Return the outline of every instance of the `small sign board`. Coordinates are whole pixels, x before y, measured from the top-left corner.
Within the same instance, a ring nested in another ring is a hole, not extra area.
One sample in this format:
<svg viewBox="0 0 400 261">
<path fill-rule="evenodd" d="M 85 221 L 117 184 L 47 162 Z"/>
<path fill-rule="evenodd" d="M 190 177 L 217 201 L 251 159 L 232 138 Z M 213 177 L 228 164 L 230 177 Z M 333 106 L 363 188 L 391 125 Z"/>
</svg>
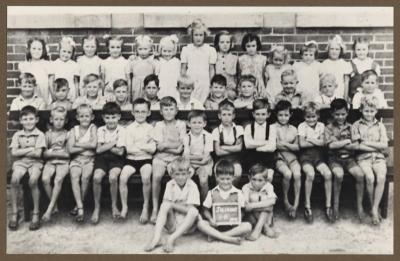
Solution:
<svg viewBox="0 0 400 261">
<path fill-rule="evenodd" d="M 213 213 L 213 217 L 217 225 L 237 225 L 241 223 L 241 209 L 238 203 L 236 202 L 232 202 L 234 203 L 217 203 L 213 204 L 213 208 L 212 209 Z"/>
</svg>

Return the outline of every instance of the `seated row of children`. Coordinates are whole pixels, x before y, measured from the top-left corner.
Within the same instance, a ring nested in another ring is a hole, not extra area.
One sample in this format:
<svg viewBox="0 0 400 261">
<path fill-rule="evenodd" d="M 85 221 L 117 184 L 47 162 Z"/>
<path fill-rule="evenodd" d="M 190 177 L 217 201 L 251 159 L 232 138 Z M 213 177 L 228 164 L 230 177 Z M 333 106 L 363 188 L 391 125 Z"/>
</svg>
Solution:
<svg viewBox="0 0 400 261">
<path fill-rule="evenodd" d="M 176 119 L 178 108 L 176 100 L 167 96 L 160 100 L 160 110 L 163 120 L 156 123 L 154 127 L 146 121 L 151 112 L 149 102 L 141 98 L 134 101 L 132 114 L 136 120 L 125 128 L 118 124 L 122 113 L 117 103 L 109 102 L 104 105 L 102 115 L 105 125 L 98 128 L 92 123 L 94 116 L 90 104 L 78 105 L 76 117 L 79 123 L 68 132 L 65 127 L 67 110 L 60 106 L 52 109 L 50 120 L 52 128 L 44 134 L 36 128 L 38 118 L 36 109 L 29 105 L 20 110 L 20 122 L 23 129 L 14 134 L 10 147 L 12 156 L 17 157 L 12 166 L 11 193 L 12 212 L 9 224 L 9 229 L 18 229 L 17 189 L 22 177 L 28 172 L 34 206 L 30 230 L 37 230 L 40 226 L 40 219 L 48 221 L 57 209 L 56 204 L 64 177 L 69 173 L 76 206 L 71 212 L 77 222 L 84 222 L 84 200 L 92 175 L 95 206 L 91 219 L 92 224 L 98 224 L 100 215 L 101 181 L 108 174 L 112 201 L 112 216 L 116 219 L 126 219 L 128 211 L 128 179 L 135 173 L 140 173 L 142 181 L 144 202 L 139 221 L 155 223 L 159 214 L 159 202 L 162 178 L 167 170 L 171 173 L 171 163 L 183 154 L 190 161 L 190 176 L 197 175 L 199 182 L 199 199 L 204 208 L 210 206 L 208 180 L 213 172 L 213 152 L 218 160 L 228 160 L 232 166 L 232 182 L 237 185 L 244 169 L 248 172 L 257 162 L 265 166 L 266 181 L 271 182 L 275 170 L 283 174 L 283 200 L 288 217 L 295 219 L 299 202 L 301 169 L 306 176 L 305 189 L 305 208 L 304 215 L 307 222 L 311 223 L 313 219 L 310 199 L 316 170 L 325 179 L 326 215 L 328 221 L 333 222 L 339 219 L 339 198 L 344 172 L 348 172 L 356 178 L 357 210 L 360 221 L 364 221 L 365 217 L 362 201 L 365 181 L 371 205 L 372 224 L 380 224 L 379 205 L 383 191 L 386 172 L 386 161 L 383 151 L 389 146 L 385 126 L 375 118 L 377 111 L 377 100 L 368 98 L 362 99 L 360 110 L 363 117 L 351 125 L 346 120 L 348 113 L 348 103 L 342 99 L 335 99 L 331 104 L 333 121 L 326 126 L 318 121 L 319 107 L 315 102 L 307 102 L 303 108 L 305 121 L 296 128 L 288 123 L 291 116 L 291 104 L 287 101 L 280 101 L 275 107 L 277 122 L 271 125 L 267 121 L 271 114 L 268 99 L 258 99 L 253 102 L 252 109 L 254 121 L 244 128 L 234 123 L 235 108 L 232 102 L 225 100 L 219 103 L 218 117 L 222 123 L 210 133 L 206 132 L 207 118 L 203 111 L 195 110 L 189 113 L 187 124 L 191 130 L 186 133 L 186 123 Z M 50 203 L 43 217 L 39 218 L 39 177 L 42 179 Z M 201 221 L 198 228 L 221 240 L 231 233 L 218 235 Z M 288 191 L 293 177 L 295 197 L 292 205 L 289 200 Z M 257 223 L 257 232 L 249 238 L 254 238 L 264 227 Z M 120 194 L 122 209 L 117 208 L 118 190 Z M 55 174 L 53 188 L 50 180 Z M 331 203 L 333 179 L 333 208 Z M 210 220 L 210 215 L 204 214 L 205 219 Z M 221 178 L 219 185 L 227 181 Z M 328 156 L 324 153 L 326 146 Z"/>
<path fill-rule="evenodd" d="M 21 94 L 13 100 L 10 110 L 18 110 L 27 105 L 31 105 L 40 110 L 54 108 L 58 106 L 64 107 L 68 110 L 75 109 L 81 104 L 90 104 L 94 110 L 101 110 L 104 105 L 107 101 L 113 101 L 117 103 L 123 111 L 132 111 L 132 105 L 129 101 L 128 94 L 128 84 L 126 80 L 122 79 L 116 80 L 113 84 L 113 93 L 106 98 L 102 94 L 101 88 L 102 84 L 101 80 L 96 74 L 89 74 L 84 79 L 84 85 L 86 92 L 86 96 L 80 96 L 71 103 L 68 98 L 69 90 L 68 81 L 62 77 L 55 80 L 54 88 L 55 100 L 46 108 L 45 103 L 41 98 L 35 95 L 36 87 L 36 81 L 33 75 L 29 73 L 22 73 L 19 79 L 19 85 L 21 89 Z M 179 77 L 176 89 L 178 94 L 177 102 L 179 110 L 218 110 L 218 104 L 228 97 L 227 80 L 223 75 L 215 74 L 212 79 L 211 84 L 210 95 L 203 104 L 199 101 L 192 97 L 195 90 L 195 83 L 189 76 Z M 301 108 L 303 104 L 307 102 L 307 98 L 297 91 L 298 79 L 296 72 L 292 69 L 287 69 L 282 72 L 281 77 L 281 83 L 283 90 L 274 97 L 269 99 L 271 109 L 280 101 L 285 100 L 291 102 L 293 108 Z M 387 107 L 387 103 L 382 92 L 378 91 L 378 76 L 374 70 L 367 70 L 361 74 L 361 86 L 364 92 L 357 92 L 354 96 L 352 104 L 353 108 L 359 108 L 362 97 L 371 97 L 377 100 L 379 109 Z M 251 109 L 254 100 L 258 98 L 256 87 L 256 78 L 251 75 L 243 75 L 239 81 L 239 96 L 233 102 L 236 108 L 244 108 Z M 338 86 L 334 75 L 330 74 L 324 74 L 320 80 L 320 94 L 315 96 L 314 101 L 322 108 L 327 108 L 336 97 L 335 92 Z M 160 90 L 158 77 L 152 73 L 144 79 L 143 86 L 143 98 L 151 103 L 151 110 L 160 110 L 158 94 Z"/>
</svg>

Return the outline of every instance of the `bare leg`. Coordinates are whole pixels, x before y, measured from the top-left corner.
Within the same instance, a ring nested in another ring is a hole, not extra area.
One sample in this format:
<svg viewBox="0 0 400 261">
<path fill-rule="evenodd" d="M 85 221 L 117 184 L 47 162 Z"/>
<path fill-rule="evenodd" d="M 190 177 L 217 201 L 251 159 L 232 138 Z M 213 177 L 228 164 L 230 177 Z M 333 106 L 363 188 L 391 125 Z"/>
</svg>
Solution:
<svg viewBox="0 0 400 261">
<path fill-rule="evenodd" d="M 97 169 L 94 171 L 93 182 L 93 188 L 94 204 L 94 208 L 93 213 L 91 219 L 91 223 L 93 224 L 97 224 L 99 220 L 100 206 L 101 208 L 100 204 L 102 189 L 102 180 L 106 173 L 105 171 L 101 169 Z"/>
<path fill-rule="evenodd" d="M 362 202 L 363 202 L 364 192 L 364 174 L 360 167 L 358 165 L 353 167 L 348 170 L 350 174 L 351 174 L 355 177 L 356 181 L 356 185 L 357 205 L 357 211 L 360 222 L 363 222 L 365 215 Z"/>
<path fill-rule="evenodd" d="M 49 199 L 51 199 L 52 195 L 52 191 L 53 189 L 51 185 L 51 179 L 56 171 L 55 167 L 53 166 L 45 165 L 45 166 L 42 173 L 42 181 L 45 192 Z"/>
<path fill-rule="evenodd" d="M 110 189 L 112 208 L 112 217 L 115 218 L 119 217 L 120 215 L 120 213 L 117 207 L 118 189 L 118 179 L 121 172 L 121 169 L 119 168 L 114 168 L 110 170 L 109 177 Z"/>
<path fill-rule="evenodd" d="M 40 218 L 39 213 L 40 191 L 38 185 L 38 181 L 41 175 L 41 170 L 37 168 L 33 167 L 32 168 L 28 170 L 30 172 L 29 183 L 31 190 L 33 202 L 33 212 L 31 224 L 34 223 L 38 223 Z"/>
<path fill-rule="evenodd" d="M 332 174 L 329 168 L 325 163 L 322 163 L 317 166 L 317 169 L 321 174 L 324 178 L 325 182 L 324 182 L 326 201 L 326 208 L 331 207 L 332 189 Z"/>
<path fill-rule="evenodd" d="M 209 175 L 206 172 L 204 168 L 200 167 L 197 172 L 198 178 L 199 176 L 200 192 L 200 202 L 203 202 L 205 199 L 207 195 L 209 189 L 208 180 Z"/>
<path fill-rule="evenodd" d="M 257 222 L 252 231 L 251 230 L 251 234 L 247 237 L 245 238 L 251 241 L 255 241 L 256 240 L 260 237 L 263 227 L 267 220 L 268 214 L 267 212 L 260 212 L 258 216 Z"/>
<path fill-rule="evenodd" d="M 333 199 L 333 207 L 335 219 L 338 219 L 339 217 L 339 207 L 340 195 L 342 184 L 344 173 L 343 168 L 340 166 L 338 165 L 334 167 L 333 166 L 332 171 L 334 176 L 333 193 L 334 198 Z"/>
<path fill-rule="evenodd" d="M 374 200 L 373 204 L 372 209 L 373 224 L 379 224 L 380 220 L 379 211 L 379 205 L 383 194 L 387 171 L 386 164 L 384 161 L 381 162 L 373 165 L 373 169 L 376 175 L 376 186 L 374 196 Z"/>
<path fill-rule="evenodd" d="M 311 208 L 310 197 L 311 197 L 313 182 L 315 176 L 315 172 L 313 166 L 309 164 L 305 164 L 301 167 L 303 167 L 303 171 L 304 171 L 306 175 L 305 188 L 305 207 L 307 208 Z"/>
<path fill-rule="evenodd" d="M 82 167 L 81 185 L 82 193 L 82 201 L 84 201 L 86 196 L 90 181 L 91 178 L 93 174 L 93 167 L 94 167 L 93 163 L 88 163 Z"/>
<path fill-rule="evenodd" d="M 294 184 L 294 195 L 295 195 L 293 207 L 294 215 L 294 217 L 296 217 L 296 213 L 299 203 L 300 194 L 301 186 L 301 169 L 300 164 L 296 161 L 291 164 L 291 167 L 290 165 L 293 174 Z"/>
<path fill-rule="evenodd" d="M 81 212 L 78 214 L 83 214 L 83 206 L 81 194 L 80 182 L 80 178 L 82 174 L 82 168 L 75 166 L 73 166 L 70 170 L 71 180 L 71 184 L 74 197 L 76 202 L 76 204 L 77 210 Z"/>
<path fill-rule="evenodd" d="M 234 237 L 239 236 L 239 237 L 243 237 L 247 235 L 251 232 L 252 228 L 251 224 L 248 222 L 243 222 L 236 226 L 230 230 L 226 231 L 227 232 L 222 232 L 223 234 Z"/>
<path fill-rule="evenodd" d="M 152 202 L 153 206 L 152 213 L 150 218 L 150 222 L 154 224 L 155 224 L 157 218 L 159 206 L 159 202 L 161 186 L 161 180 L 164 175 L 166 170 L 165 163 L 159 159 L 155 158 L 153 161 L 153 169 L 152 190 Z"/>
<path fill-rule="evenodd" d="M 207 235 L 217 239 L 225 242 L 239 245 L 241 242 L 241 238 L 239 237 L 235 237 L 229 236 L 223 233 L 222 233 L 213 227 L 206 221 L 201 219 L 198 222 L 197 228 L 203 233 Z"/>
<path fill-rule="evenodd" d="M 128 190 L 127 183 L 130 177 L 131 176 L 136 172 L 135 168 L 129 165 L 125 165 L 121 172 L 120 179 L 119 187 L 120 191 L 121 202 L 122 208 L 121 212 L 121 216 L 124 220 L 126 218 L 128 210 L 128 203 L 127 205 L 128 198 Z"/>
<path fill-rule="evenodd" d="M 140 170 L 141 177 L 142 181 L 142 188 L 144 201 L 141 216 L 140 214 L 139 222 L 143 224 L 147 223 L 149 220 L 149 212 L 150 202 L 151 186 L 151 182 L 152 166 L 149 164 L 145 164 L 147 165 L 142 166 Z"/>
<path fill-rule="evenodd" d="M 361 163 L 360 166 L 365 176 L 366 182 L 367 191 L 369 198 L 371 206 L 371 208 L 372 208 L 374 200 L 374 187 L 375 177 L 372 169 L 370 165 Z"/>
<path fill-rule="evenodd" d="M 291 208 L 292 207 L 290 203 L 289 204 L 288 193 L 290 186 L 290 182 L 292 175 L 292 173 L 288 166 L 282 161 L 279 161 L 282 163 L 277 166 L 277 170 L 283 175 L 282 185 L 283 195 L 283 199 L 286 212 L 287 210 L 288 212 Z"/>
<path fill-rule="evenodd" d="M 17 225 L 18 219 L 17 221 L 18 208 L 17 204 L 18 200 L 18 191 L 21 179 L 22 179 L 26 172 L 27 171 L 23 168 L 15 167 L 12 174 L 11 183 L 11 188 L 10 190 L 11 194 L 11 198 L 12 214 L 10 219 L 10 223 L 14 223 L 14 221 Z"/>
</svg>

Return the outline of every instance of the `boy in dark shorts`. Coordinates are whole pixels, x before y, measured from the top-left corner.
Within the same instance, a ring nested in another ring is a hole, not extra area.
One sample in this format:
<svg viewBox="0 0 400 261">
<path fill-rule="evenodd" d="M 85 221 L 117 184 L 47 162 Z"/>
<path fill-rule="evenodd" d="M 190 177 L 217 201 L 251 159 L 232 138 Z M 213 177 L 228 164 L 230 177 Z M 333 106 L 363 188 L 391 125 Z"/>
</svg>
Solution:
<svg viewBox="0 0 400 261">
<path fill-rule="evenodd" d="M 102 179 L 108 172 L 109 176 L 110 188 L 112 204 L 112 214 L 113 218 L 119 217 L 119 212 L 117 208 L 118 184 L 118 178 L 124 165 L 124 160 L 122 156 L 125 150 L 121 147 L 124 136 L 124 128 L 118 124 L 121 116 L 121 110 L 118 104 L 114 102 L 108 102 L 103 106 L 102 117 L 105 123 L 105 126 L 99 127 L 97 131 L 97 136 L 98 140 L 94 166 L 93 187 L 94 203 L 94 210 L 91 219 L 92 224 L 96 224 L 99 222 L 100 204 L 102 185 Z"/>
</svg>

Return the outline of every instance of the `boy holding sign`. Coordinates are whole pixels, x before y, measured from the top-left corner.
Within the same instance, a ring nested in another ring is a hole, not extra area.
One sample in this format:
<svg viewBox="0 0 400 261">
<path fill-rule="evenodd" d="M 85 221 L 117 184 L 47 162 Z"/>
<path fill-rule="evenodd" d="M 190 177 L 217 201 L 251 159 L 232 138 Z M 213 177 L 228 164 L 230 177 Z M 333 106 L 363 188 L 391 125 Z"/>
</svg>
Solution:
<svg viewBox="0 0 400 261">
<path fill-rule="evenodd" d="M 222 160 L 216 163 L 215 170 L 216 180 L 218 185 L 213 189 L 209 191 L 203 204 L 203 213 L 204 219 L 200 218 L 197 226 L 200 231 L 213 238 L 229 243 L 240 244 L 242 239 L 241 237 L 247 235 L 252 229 L 250 223 L 241 221 L 242 217 L 242 209 L 244 206 L 244 198 L 242 193 L 239 189 L 235 188 L 232 184 L 234 177 L 234 166 L 229 160 Z"/>
</svg>

